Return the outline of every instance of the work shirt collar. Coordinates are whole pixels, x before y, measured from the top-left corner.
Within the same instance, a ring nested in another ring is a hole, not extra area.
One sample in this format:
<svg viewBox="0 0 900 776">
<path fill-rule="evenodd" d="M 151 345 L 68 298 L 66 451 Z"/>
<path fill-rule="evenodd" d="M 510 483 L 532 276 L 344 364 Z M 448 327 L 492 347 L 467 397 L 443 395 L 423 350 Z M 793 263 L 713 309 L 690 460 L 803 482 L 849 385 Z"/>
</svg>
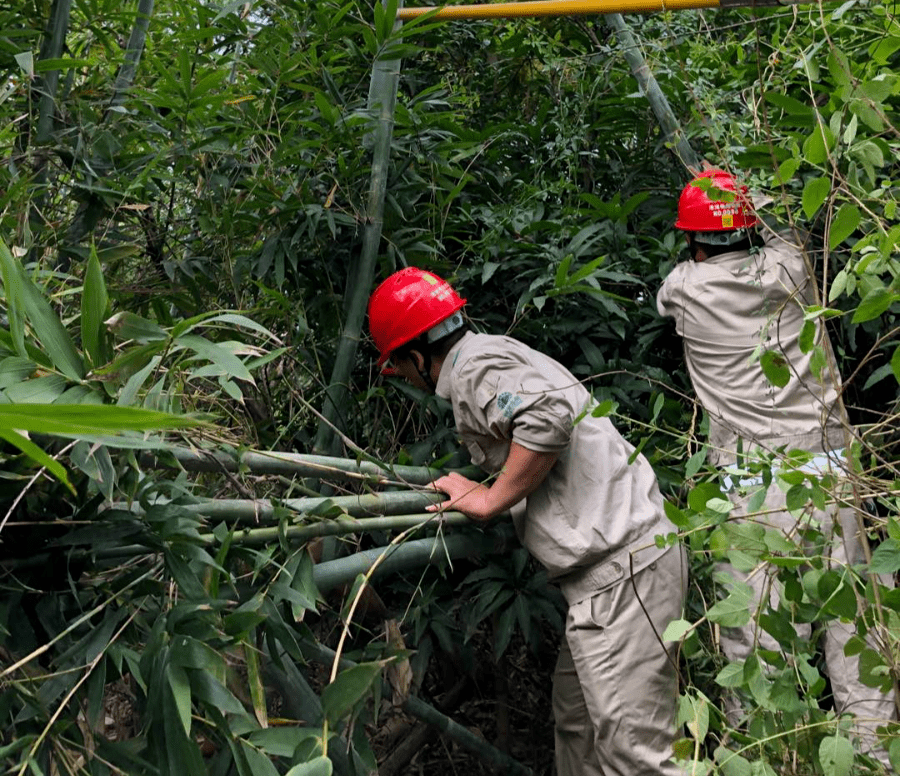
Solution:
<svg viewBox="0 0 900 776">
<path fill-rule="evenodd" d="M 465 334 L 448 352 L 442 364 L 440 373 L 436 384 L 435 393 L 442 398 L 446 399 L 450 399 L 451 391 L 451 373 L 458 357 L 463 346 L 471 337 L 476 336 L 470 331 Z"/>
</svg>

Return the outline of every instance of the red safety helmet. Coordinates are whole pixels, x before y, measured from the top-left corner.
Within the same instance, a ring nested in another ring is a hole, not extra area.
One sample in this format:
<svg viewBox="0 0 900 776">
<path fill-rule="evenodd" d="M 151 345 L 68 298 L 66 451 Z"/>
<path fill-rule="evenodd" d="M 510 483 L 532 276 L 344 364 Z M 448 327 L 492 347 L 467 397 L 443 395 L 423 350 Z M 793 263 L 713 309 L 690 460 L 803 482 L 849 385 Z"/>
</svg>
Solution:
<svg viewBox="0 0 900 776">
<path fill-rule="evenodd" d="M 459 311 L 466 303 L 447 282 L 432 273 L 412 267 L 395 272 L 380 284 L 371 295 L 368 307 L 370 331 L 380 354 L 377 364 L 382 366 L 395 350 L 430 330 Z"/>
<path fill-rule="evenodd" d="M 724 170 L 712 169 L 703 172 L 686 185 L 681 193 L 678 205 L 678 218 L 674 227 L 681 230 L 696 232 L 710 232 L 731 231 L 754 226 L 758 222 L 747 194 L 748 190 L 746 186 L 737 187 L 733 176 Z M 737 196 L 731 201 L 716 200 L 716 192 L 707 190 L 696 184 L 703 179 L 712 179 L 711 188 L 733 193 Z"/>
</svg>

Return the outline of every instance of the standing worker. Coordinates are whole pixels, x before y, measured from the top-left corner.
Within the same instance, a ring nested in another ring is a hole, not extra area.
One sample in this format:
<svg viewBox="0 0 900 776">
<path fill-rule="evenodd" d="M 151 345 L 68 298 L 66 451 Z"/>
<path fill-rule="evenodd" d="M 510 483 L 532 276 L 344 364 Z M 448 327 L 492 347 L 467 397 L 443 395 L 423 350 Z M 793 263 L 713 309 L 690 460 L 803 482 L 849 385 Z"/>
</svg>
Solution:
<svg viewBox="0 0 900 776">
<path fill-rule="evenodd" d="M 369 302 L 370 331 L 380 352 L 379 364 L 416 386 L 450 400 L 458 430 L 475 463 L 494 476 L 490 485 L 479 484 L 455 473 L 439 478 L 434 485 L 451 498 L 432 509 L 454 508 L 480 524 L 510 509 L 520 540 L 560 587 L 569 607 L 553 684 L 557 774 L 561 776 L 644 776 L 681 773 L 671 760 L 677 692 L 675 655 L 659 639 L 669 622 L 681 616 L 687 577 L 686 557 L 681 545 L 658 548 L 653 537 L 676 531 L 665 515 L 654 472 L 646 459 L 635 451 L 606 418 L 591 416 L 592 396 L 571 373 L 554 360 L 509 337 L 468 332 L 461 311 L 465 301 L 445 281 L 426 271 L 409 267 L 393 274 L 374 291 Z"/>
<path fill-rule="evenodd" d="M 813 303 L 812 284 L 800 249 L 781 235 L 764 242 L 756 232 L 757 219 L 744 187 L 738 188 L 730 173 L 714 169 L 703 172 L 681 191 L 676 228 L 685 232 L 691 259 L 674 267 L 657 294 L 659 314 L 675 319 L 677 332 L 683 339 L 686 363 L 697 398 L 709 417 L 709 461 L 724 470 L 738 463 L 739 455 L 751 462 L 755 450 L 769 455 L 781 448 L 815 453 L 805 470 L 816 474 L 839 473 L 844 463 L 845 429 L 842 421 L 839 388 L 826 365 L 818 378 L 813 367 L 814 347 L 800 347 L 805 305 Z M 807 526 L 823 531 L 827 565 L 838 571 L 865 562 L 855 511 L 850 507 L 807 510 L 799 518 L 789 512 L 785 493 L 772 482 L 758 516 L 750 516 L 749 503 L 764 478 L 723 472 L 723 481 L 733 504 L 731 518 L 746 517 L 795 539 Z M 874 745 L 876 720 L 883 724 L 895 717 L 893 698 L 860 683 L 858 656 L 846 657 L 843 649 L 855 631 L 855 624 L 832 619 L 826 624 L 824 652 L 838 713 L 851 712 L 858 718 L 865 749 L 886 763 L 885 753 Z M 777 568 L 765 565 L 746 573 L 724 563 L 718 568 L 752 588 L 751 619 L 745 627 L 722 629 L 721 647 L 731 661 L 745 660 L 756 646 L 782 653 L 783 647 L 756 623 L 766 604 L 778 610 Z M 759 361 L 759 351 L 773 351 L 789 369 L 787 384 L 777 388 L 766 379 Z M 830 343 L 819 319 L 814 343 L 830 352 Z M 737 724 L 742 711 L 733 699 L 727 704 L 730 723 Z M 797 624 L 799 637 L 809 639 L 810 625 Z"/>
</svg>

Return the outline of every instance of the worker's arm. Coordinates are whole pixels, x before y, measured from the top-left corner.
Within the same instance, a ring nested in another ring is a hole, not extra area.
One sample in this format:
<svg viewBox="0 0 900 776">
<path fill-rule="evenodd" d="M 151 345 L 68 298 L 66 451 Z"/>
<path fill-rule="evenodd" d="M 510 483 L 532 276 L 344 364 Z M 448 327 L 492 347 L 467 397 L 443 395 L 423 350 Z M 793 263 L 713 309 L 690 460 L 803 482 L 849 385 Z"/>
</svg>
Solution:
<svg viewBox="0 0 900 776">
<path fill-rule="evenodd" d="M 558 458 L 558 453 L 533 451 L 513 441 L 505 465 L 490 487 L 475 482 L 457 473 L 452 473 L 437 480 L 433 486 L 450 497 L 449 501 L 428 507 L 428 511 L 458 510 L 473 520 L 480 522 L 487 521 L 516 504 L 536 489 L 545 478 Z"/>
</svg>

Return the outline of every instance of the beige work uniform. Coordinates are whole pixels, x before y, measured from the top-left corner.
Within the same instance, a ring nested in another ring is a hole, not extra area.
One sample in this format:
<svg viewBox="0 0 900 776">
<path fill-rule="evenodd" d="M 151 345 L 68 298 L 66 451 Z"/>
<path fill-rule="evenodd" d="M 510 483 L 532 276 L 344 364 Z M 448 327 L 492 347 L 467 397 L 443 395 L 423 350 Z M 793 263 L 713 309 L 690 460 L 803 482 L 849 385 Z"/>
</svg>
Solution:
<svg viewBox="0 0 900 776">
<path fill-rule="evenodd" d="M 656 296 L 659 314 L 674 318 L 678 334 L 683 338 L 685 359 L 696 394 L 710 418 L 710 461 L 723 467 L 736 462 L 736 451 L 795 449 L 826 453 L 845 446 L 845 437 L 838 411 L 838 391 L 827 365 L 818 380 L 811 365 L 812 349 L 805 353 L 800 348 L 800 333 L 804 321 L 802 305 L 811 304 L 810 282 L 800 250 L 777 237 L 756 253 L 738 251 L 675 266 Z M 787 511 L 786 494 L 773 484 L 762 507 L 765 522 L 795 539 L 805 525 L 819 526 L 832 548 L 827 565 L 841 571 L 846 565 L 865 562 L 853 509 L 808 510 L 798 516 Z M 846 658 L 842 651 L 855 628 L 832 619 L 825 630 L 825 657 L 838 710 L 854 712 L 860 719 L 886 720 L 894 717 L 893 699 L 861 684 L 857 658 Z M 755 626 L 756 616 L 742 629 L 723 629 L 721 641 L 724 653 L 733 661 L 745 659 L 756 645 L 775 651 L 782 649 L 770 635 Z M 747 573 L 722 563 L 721 569 L 752 586 L 756 610 L 778 606 L 777 570 L 766 565 Z M 791 372 L 786 386 L 777 388 L 766 379 L 758 360 L 759 347 L 779 352 Z M 732 492 L 733 517 L 746 516 L 749 500 L 760 485 L 752 482 L 749 493 Z M 825 469 L 839 469 L 843 456 L 831 454 L 832 466 L 824 454 Z M 815 334 L 815 343 L 831 348 L 821 325 Z M 809 626 L 798 623 L 795 628 L 800 638 L 809 638 Z M 862 732 L 870 749 L 874 724 Z"/>
<path fill-rule="evenodd" d="M 665 516 L 653 469 L 642 455 L 629 464 L 634 448 L 620 436 L 608 419 L 581 415 L 593 405 L 589 392 L 561 364 L 509 337 L 468 334 L 450 351 L 443 363 L 435 392 L 452 402 L 457 428 L 475 463 L 493 474 L 503 469 L 512 440 L 532 451 L 558 454 L 558 459 L 541 485 L 511 510 L 519 539 L 560 586 L 569 606 L 566 629 L 554 678 L 553 701 L 556 737 L 556 759 L 558 776 L 597 774 L 630 776 L 681 773 L 671 761 L 677 677 L 672 659 L 658 637 L 670 621 L 681 616 L 686 584 L 686 564 L 682 547 L 658 548 L 653 538 L 676 530 Z"/>
</svg>

